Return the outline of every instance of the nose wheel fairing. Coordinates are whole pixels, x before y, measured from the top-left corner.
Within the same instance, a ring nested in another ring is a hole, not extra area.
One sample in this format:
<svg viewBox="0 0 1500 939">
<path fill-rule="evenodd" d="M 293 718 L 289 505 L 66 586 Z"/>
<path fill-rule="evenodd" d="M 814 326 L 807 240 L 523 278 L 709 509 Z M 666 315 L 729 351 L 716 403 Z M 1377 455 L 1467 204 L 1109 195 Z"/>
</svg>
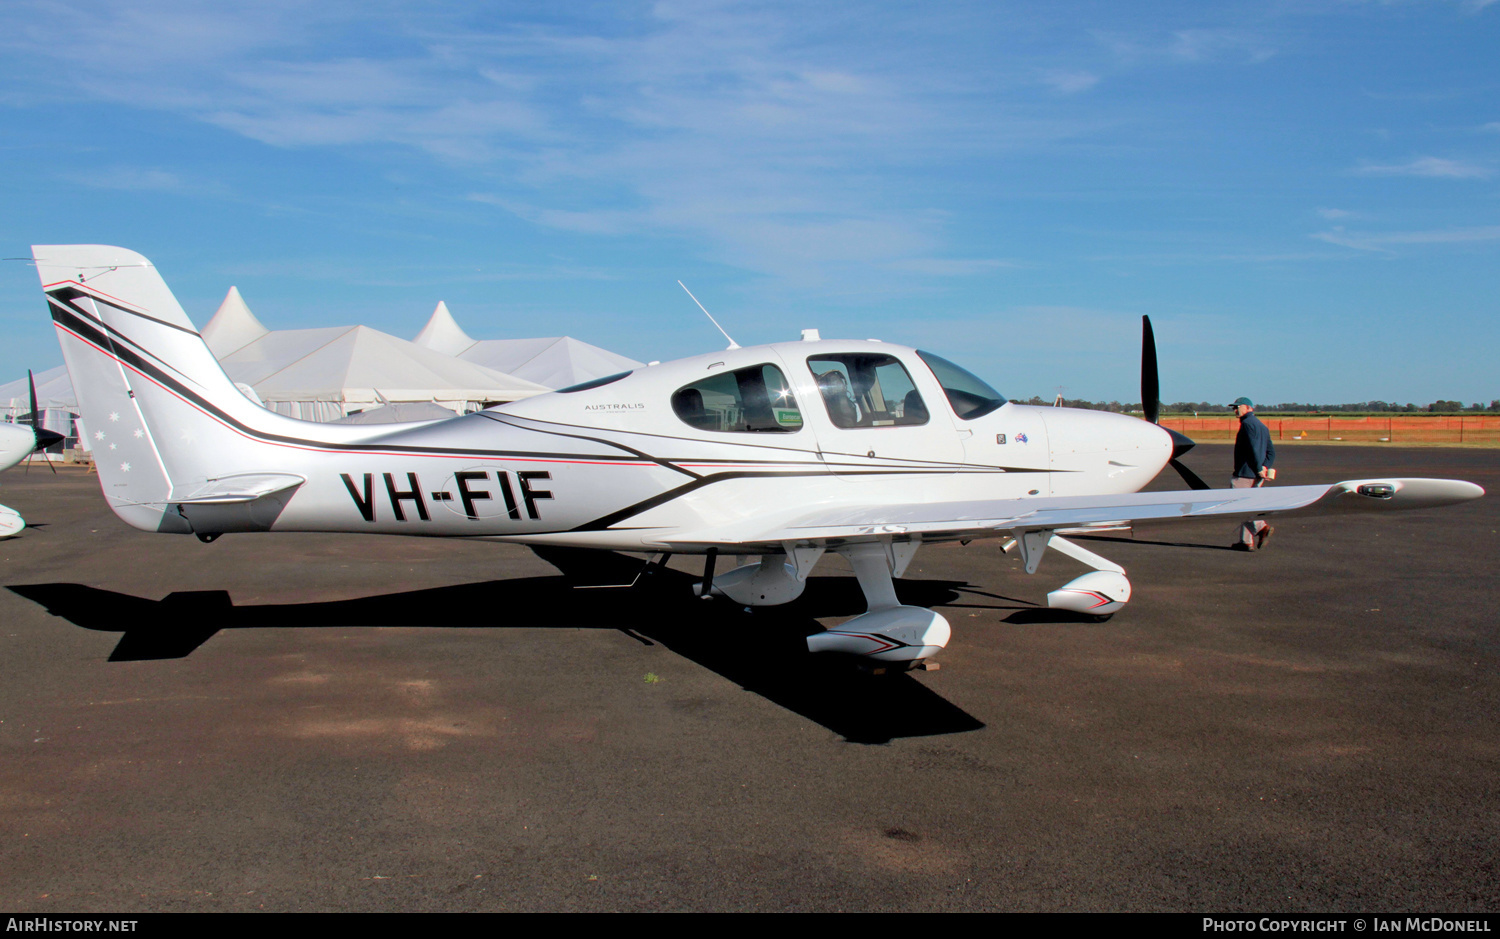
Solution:
<svg viewBox="0 0 1500 939">
<path fill-rule="evenodd" d="M 1131 596 L 1131 586 L 1122 567 L 1106 558 L 1092 552 L 1052 531 L 1040 530 L 1021 532 L 1015 542 L 1007 545 L 1006 550 L 1014 546 L 1019 548 L 1027 573 L 1035 573 L 1045 550 L 1052 548 L 1094 569 L 1048 594 L 1048 607 L 1096 616 L 1108 616 L 1121 609 Z"/>
<path fill-rule="evenodd" d="M 1048 608 L 1066 610 L 1096 616 L 1108 616 L 1122 608 L 1131 596 L 1131 586 L 1123 574 L 1107 571 L 1095 571 L 1083 575 L 1047 595 Z"/>
</svg>

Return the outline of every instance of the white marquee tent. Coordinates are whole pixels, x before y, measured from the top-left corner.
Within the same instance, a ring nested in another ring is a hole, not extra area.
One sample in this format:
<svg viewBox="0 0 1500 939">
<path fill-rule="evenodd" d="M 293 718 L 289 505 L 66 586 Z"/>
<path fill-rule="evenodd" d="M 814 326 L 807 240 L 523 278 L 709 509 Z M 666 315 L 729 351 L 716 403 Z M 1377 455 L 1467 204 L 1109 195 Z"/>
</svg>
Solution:
<svg viewBox="0 0 1500 939">
<path fill-rule="evenodd" d="M 443 302 L 439 302 L 427 324 L 414 340 L 417 345 L 531 381 L 555 389 L 641 367 L 642 363 L 570 337 L 476 340 L 470 337 L 460 328 Z"/>
<path fill-rule="evenodd" d="M 42 410 L 77 410 L 77 401 L 65 365 L 33 374 L 37 389 L 38 405 Z M 0 417 L 13 421 L 17 416 L 26 414 L 31 409 L 27 377 L 23 377 L 0 385 Z"/>
<path fill-rule="evenodd" d="M 302 419 L 328 421 L 387 405 L 429 403 L 460 413 L 640 367 L 641 363 L 569 337 L 477 341 L 465 334 L 441 302 L 414 343 L 362 326 L 269 331 L 254 315 L 233 286 L 201 335 L 243 394 L 275 411 Z M 59 366 L 35 375 L 44 426 L 73 438 L 77 401 L 65 367 Z M 25 377 L 0 385 L 0 418 L 13 420 L 29 411 L 29 394 Z"/>
<path fill-rule="evenodd" d="M 231 288 L 219 310 L 201 334 L 228 374 L 237 384 L 248 385 L 268 409 L 302 419 L 328 421 L 375 406 L 401 402 L 431 402 L 461 414 L 490 404 L 519 399 L 548 390 L 545 386 L 438 352 L 365 326 L 270 331 L 254 317 L 236 289 Z"/>
</svg>

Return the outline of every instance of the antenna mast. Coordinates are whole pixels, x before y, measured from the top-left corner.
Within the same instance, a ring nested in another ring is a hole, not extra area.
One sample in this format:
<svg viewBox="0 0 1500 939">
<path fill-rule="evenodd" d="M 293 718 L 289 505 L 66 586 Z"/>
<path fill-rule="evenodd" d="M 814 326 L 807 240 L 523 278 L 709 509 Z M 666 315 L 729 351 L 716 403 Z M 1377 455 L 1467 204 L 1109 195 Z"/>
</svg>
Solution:
<svg viewBox="0 0 1500 939">
<path fill-rule="evenodd" d="M 729 343 L 728 349 L 731 350 L 741 348 L 697 299 L 685 285 L 681 280 L 677 280 L 679 285 L 699 307 L 726 339 Z"/>
</svg>

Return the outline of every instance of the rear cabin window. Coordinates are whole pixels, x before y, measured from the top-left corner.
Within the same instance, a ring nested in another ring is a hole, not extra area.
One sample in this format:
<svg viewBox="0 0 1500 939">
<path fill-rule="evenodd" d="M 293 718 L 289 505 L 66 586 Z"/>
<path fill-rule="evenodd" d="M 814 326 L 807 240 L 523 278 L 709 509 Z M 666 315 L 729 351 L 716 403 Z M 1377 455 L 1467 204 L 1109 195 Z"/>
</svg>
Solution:
<svg viewBox="0 0 1500 939">
<path fill-rule="evenodd" d="M 929 413 L 908 372 L 897 358 L 884 354 L 854 354 L 850 353 L 809 358 L 808 362 L 831 421 L 839 428 L 921 425 L 928 423 Z"/>
<path fill-rule="evenodd" d="M 747 368 L 717 373 L 679 389 L 671 398 L 673 410 L 682 421 L 698 429 L 723 432 L 786 433 L 798 431 L 802 425 L 802 416 L 789 384 L 778 367 L 770 363 Z"/>
<path fill-rule="evenodd" d="M 918 350 L 918 355 L 930 367 L 943 389 L 955 413 L 960 419 L 973 420 L 997 410 L 1006 403 L 1006 399 L 998 392 L 981 379 L 957 365 L 943 358 L 928 352 Z"/>
</svg>

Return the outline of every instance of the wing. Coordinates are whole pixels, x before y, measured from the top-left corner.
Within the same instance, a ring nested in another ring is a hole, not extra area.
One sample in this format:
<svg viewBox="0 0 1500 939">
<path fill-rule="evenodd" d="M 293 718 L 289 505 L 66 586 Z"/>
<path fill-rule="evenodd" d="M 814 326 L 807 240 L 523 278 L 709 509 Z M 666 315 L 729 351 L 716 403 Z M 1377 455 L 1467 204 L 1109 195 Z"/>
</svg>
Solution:
<svg viewBox="0 0 1500 939">
<path fill-rule="evenodd" d="M 1458 503 L 1483 496 L 1484 489 L 1466 481 L 1411 478 L 1383 478 L 1347 481 L 1323 485 L 1129 493 L 1103 495 L 829 507 L 778 520 L 761 517 L 714 529 L 682 534 L 663 541 L 667 547 L 682 549 L 727 546 L 774 549 L 789 543 L 884 541 L 892 536 L 975 537 L 1025 531 L 1115 527 L 1140 523 L 1226 516 L 1243 517 L 1282 514 L 1313 515 L 1376 512 L 1434 507 Z"/>
</svg>

